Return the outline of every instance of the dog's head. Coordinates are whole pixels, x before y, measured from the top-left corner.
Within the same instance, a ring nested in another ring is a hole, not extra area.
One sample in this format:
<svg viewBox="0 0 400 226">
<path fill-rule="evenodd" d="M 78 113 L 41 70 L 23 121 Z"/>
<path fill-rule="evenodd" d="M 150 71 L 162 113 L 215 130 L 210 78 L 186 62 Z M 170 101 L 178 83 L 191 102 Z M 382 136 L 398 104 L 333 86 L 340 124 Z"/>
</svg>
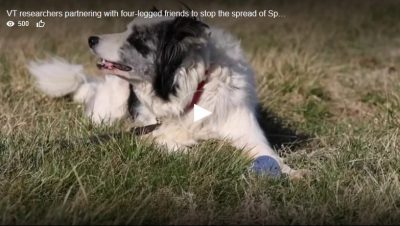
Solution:
<svg viewBox="0 0 400 226">
<path fill-rule="evenodd" d="M 126 32 L 88 37 L 89 46 L 100 59 L 97 66 L 109 74 L 113 74 L 129 81 L 132 83 L 144 81 L 152 83 L 157 95 L 163 99 L 168 100 L 168 95 L 175 92 L 176 72 L 189 56 L 190 57 L 195 52 L 205 48 L 209 37 L 208 26 L 194 17 L 157 17 L 152 19 L 136 18 L 128 25 Z"/>
</svg>

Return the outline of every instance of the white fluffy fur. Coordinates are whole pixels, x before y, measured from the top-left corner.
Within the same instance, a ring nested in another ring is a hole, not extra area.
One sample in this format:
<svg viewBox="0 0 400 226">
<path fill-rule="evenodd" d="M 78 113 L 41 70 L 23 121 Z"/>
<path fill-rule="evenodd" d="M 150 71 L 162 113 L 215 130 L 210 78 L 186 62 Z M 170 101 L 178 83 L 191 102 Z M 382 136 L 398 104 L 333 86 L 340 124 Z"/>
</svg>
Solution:
<svg viewBox="0 0 400 226">
<path fill-rule="evenodd" d="M 87 103 L 87 107 L 86 111 L 87 115 L 91 116 L 93 121 L 97 123 L 105 122 L 110 123 L 122 118 L 126 115 L 127 111 L 127 102 L 130 94 L 129 87 L 129 83 L 117 77 L 110 75 L 106 75 L 104 81 L 96 84 L 96 89 L 95 94 Z"/>
<path fill-rule="evenodd" d="M 43 92 L 52 97 L 61 97 L 76 91 L 83 81 L 85 79 L 83 73 L 83 67 L 79 65 L 70 64 L 65 61 L 61 59 L 54 58 L 47 62 L 30 62 L 29 67 L 31 74 L 35 76 L 37 85 Z"/>
<path fill-rule="evenodd" d="M 103 78 L 96 78 L 88 76 L 83 73 L 83 67 L 80 65 L 69 64 L 64 59 L 54 58 L 48 61 L 40 62 L 30 62 L 28 68 L 31 74 L 35 77 L 37 86 L 41 91 L 52 97 L 59 97 L 71 94 L 73 95 L 73 100 L 86 105 L 85 113 L 89 117 L 96 123 L 105 123 L 109 124 L 119 119 L 123 118 L 126 114 L 127 108 L 126 104 L 129 97 L 129 83 L 115 76 L 107 75 Z"/>
<path fill-rule="evenodd" d="M 162 120 L 161 126 L 150 134 L 158 144 L 167 146 L 169 150 L 174 150 L 187 147 L 200 141 L 212 138 L 225 139 L 229 141 L 238 148 L 247 148 L 249 154 L 254 157 L 265 155 L 275 158 L 279 163 L 283 172 L 295 177 L 300 174 L 288 167 L 269 145 L 256 119 L 255 108 L 257 101 L 254 82 L 254 75 L 244 56 L 239 42 L 229 34 L 219 29 L 212 29 L 207 49 L 192 53 L 192 57 L 184 62 L 181 68 L 177 71 L 179 87 L 176 94 L 168 103 L 155 95 L 150 82 L 144 82 L 133 84 L 134 90 L 142 105 L 138 110 L 137 120 L 144 124 L 153 124 L 157 118 Z M 44 92 L 51 96 L 61 96 L 73 92 L 76 100 L 86 103 L 87 114 L 96 122 L 112 122 L 123 117 L 126 113 L 126 103 L 129 96 L 129 86 L 127 82 L 111 75 L 102 80 L 90 80 L 84 79 L 81 66 L 68 64 L 59 60 L 52 60 L 41 64 L 31 62 L 29 69 L 38 81 L 38 87 Z M 200 100 L 197 104 L 213 112 L 211 116 L 197 122 L 193 122 L 193 110 L 187 113 L 184 112 L 185 107 L 191 100 L 199 82 L 205 79 L 205 70 L 211 71 Z M 112 43 L 105 43 L 104 46 L 118 46 L 120 33 L 117 37 L 108 36 Z M 115 51 L 108 51 L 111 55 L 107 57 L 107 51 L 101 53 L 102 57 L 115 60 Z"/>
</svg>

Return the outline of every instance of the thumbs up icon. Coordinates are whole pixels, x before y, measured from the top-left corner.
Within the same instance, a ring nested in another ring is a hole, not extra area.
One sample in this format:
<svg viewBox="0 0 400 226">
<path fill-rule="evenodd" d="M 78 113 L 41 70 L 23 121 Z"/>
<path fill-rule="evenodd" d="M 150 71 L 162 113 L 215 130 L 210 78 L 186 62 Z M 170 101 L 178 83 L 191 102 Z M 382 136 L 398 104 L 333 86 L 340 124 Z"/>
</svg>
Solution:
<svg viewBox="0 0 400 226">
<path fill-rule="evenodd" d="M 42 20 L 40 20 L 40 21 L 36 23 L 36 27 L 41 28 L 43 28 L 45 26 L 45 22 Z"/>
</svg>

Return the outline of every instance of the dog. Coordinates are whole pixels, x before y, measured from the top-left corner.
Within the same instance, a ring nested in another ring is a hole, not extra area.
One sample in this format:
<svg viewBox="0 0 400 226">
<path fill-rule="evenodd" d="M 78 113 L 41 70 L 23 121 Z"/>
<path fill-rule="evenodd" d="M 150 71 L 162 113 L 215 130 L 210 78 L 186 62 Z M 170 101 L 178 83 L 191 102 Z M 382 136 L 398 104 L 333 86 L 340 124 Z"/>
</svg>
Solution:
<svg viewBox="0 0 400 226">
<path fill-rule="evenodd" d="M 165 146 L 169 151 L 183 150 L 203 140 L 214 139 L 226 140 L 239 149 L 245 148 L 247 154 L 254 158 L 251 169 L 258 173 L 262 173 L 275 177 L 285 174 L 292 178 L 302 177 L 305 171 L 289 168 L 271 147 L 258 123 L 256 112 L 257 98 L 253 71 L 247 60 L 238 40 L 224 30 L 210 26 L 194 17 L 158 17 L 147 19 L 137 17 L 129 24 L 124 32 L 111 34 L 95 35 L 88 38 L 89 47 L 99 59 L 97 66 L 105 75 L 102 79 L 83 74 L 83 66 L 67 63 L 64 59 L 54 58 L 48 61 L 32 62 L 28 65 L 29 72 L 33 75 L 40 90 L 52 97 L 58 97 L 73 94 L 73 100 L 85 104 L 86 115 L 96 123 L 113 123 L 129 115 L 137 125 L 154 127 L 143 137 L 151 137 L 159 146 Z M 195 104 L 213 112 L 209 117 L 193 122 Z"/>
</svg>

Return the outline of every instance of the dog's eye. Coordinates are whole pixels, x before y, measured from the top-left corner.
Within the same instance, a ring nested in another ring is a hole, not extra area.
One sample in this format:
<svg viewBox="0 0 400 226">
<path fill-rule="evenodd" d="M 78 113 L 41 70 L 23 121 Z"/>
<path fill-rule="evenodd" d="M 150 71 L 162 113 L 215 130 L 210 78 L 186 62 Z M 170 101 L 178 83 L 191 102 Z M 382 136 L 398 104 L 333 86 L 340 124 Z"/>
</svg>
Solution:
<svg viewBox="0 0 400 226">
<path fill-rule="evenodd" d="M 145 40 L 137 36 L 135 36 L 131 35 L 128 39 L 127 41 L 141 54 L 145 57 L 149 54 L 150 50 L 150 49 L 146 44 Z"/>
</svg>

